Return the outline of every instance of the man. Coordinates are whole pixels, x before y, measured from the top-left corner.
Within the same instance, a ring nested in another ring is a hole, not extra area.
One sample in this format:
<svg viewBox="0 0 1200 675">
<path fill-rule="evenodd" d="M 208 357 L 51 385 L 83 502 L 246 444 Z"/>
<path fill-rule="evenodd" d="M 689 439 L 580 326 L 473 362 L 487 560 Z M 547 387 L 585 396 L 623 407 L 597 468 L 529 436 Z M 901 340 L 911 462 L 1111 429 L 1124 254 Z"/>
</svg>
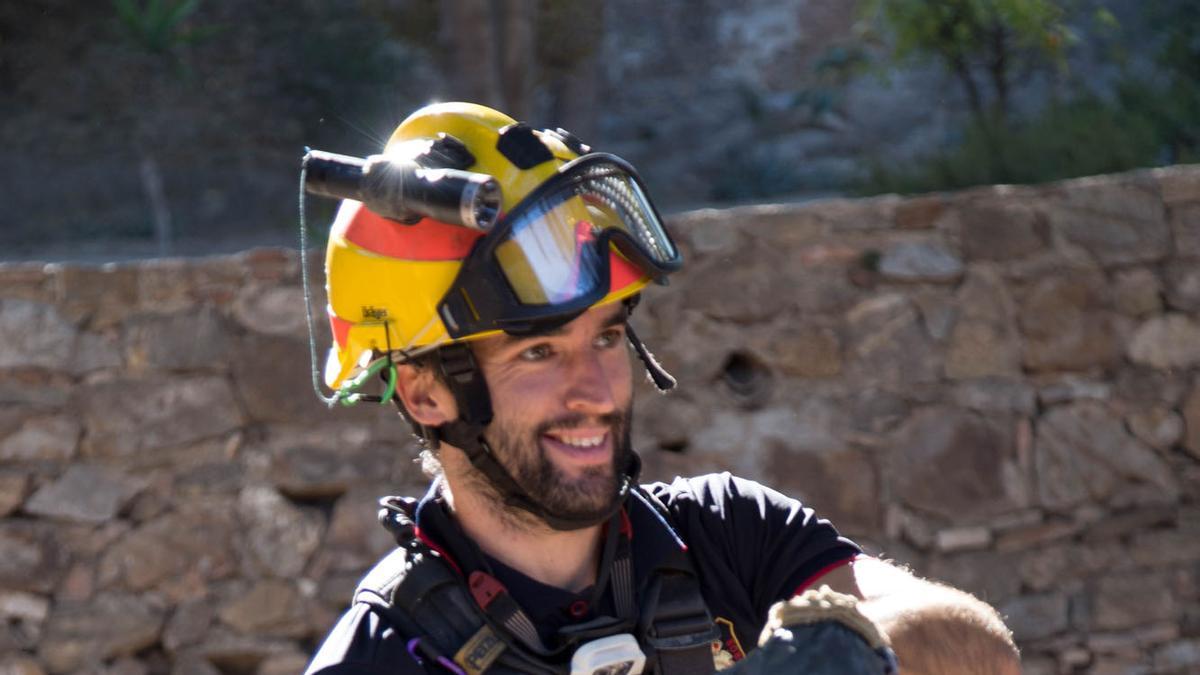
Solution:
<svg viewBox="0 0 1200 675">
<path fill-rule="evenodd" d="M 344 203 L 331 233 L 326 265 L 334 339 L 325 379 L 342 400 L 393 401 L 426 444 L 425 466 L 435 478 L 424 500 L 387 499 L 381 517 L 401 546 L 365 577 L 352 605 L 314 657 L 309 674 L 454 672 L 691 673 L 729 667 L 744 672 L 890 672 L 887 639 L 867 617 L 872 604 L 902 598 L 902 606 L 964 627 L 941 649 L 949 654 L 987 632 L 974 627 L 998 619 L 986 605 L 948 589 L 929 603 L 920 598 L 932 586 L 883 563 L 860 557 L 858 548 L 797 502 L 763 486 L 722 474 L 637 486 L 638 460 L 629 442 L 634 370 L 627 344 L 661 390 L 675 384 L 635 335 L 629 319 L 642 289 L 679 269 L 681 258 L 631 166 L 614 156 L 594 152 L 563 130 L 535 130 L 482 105 L 454 103 L 429 106 L 408 117 L 393 134 L 385 155 L 345 174 L 314 161 L 312 191 L 361 198 Z M 359 391 L 373 374 L 386 380 L 385 393 L 372 399 Z M 923 624 L 918 612 L 890 625 Z M 834 659 L 816 667 L 813 654 Z M 937 648 L 918 639 L 916 649 Z"/>
</svg>

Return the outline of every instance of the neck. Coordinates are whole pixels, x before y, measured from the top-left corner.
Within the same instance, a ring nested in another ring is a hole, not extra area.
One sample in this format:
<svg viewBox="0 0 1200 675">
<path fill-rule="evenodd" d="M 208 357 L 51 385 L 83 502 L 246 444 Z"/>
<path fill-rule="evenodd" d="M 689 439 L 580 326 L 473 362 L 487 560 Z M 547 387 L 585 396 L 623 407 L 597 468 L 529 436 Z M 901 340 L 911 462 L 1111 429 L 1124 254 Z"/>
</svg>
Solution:
<svg viewBox="0 0 1200 675">
<path fill-rule="evenodd" d="M 472 489 L 456 489 L 458 482 L 447 476 L 446 499 L 464 532 L 487 554 L 506 565 L 542 583 L 574 592 L 580 591 L 596 583 L 602 524 L 576 530 L 560 531 L 552 529 L 543 522 L 526 513 L 516 517 L 498 508 L 488 499 Z"/>
</svg>

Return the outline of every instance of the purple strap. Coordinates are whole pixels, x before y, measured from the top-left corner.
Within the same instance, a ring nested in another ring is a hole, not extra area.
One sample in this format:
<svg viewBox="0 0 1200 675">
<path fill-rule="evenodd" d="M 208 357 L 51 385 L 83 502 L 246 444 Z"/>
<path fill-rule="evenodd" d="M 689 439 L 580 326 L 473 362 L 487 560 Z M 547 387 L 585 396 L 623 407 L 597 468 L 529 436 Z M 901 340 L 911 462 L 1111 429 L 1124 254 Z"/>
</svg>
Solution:
<svg viewBox="0 0 1200 675">
<path fill-rule="evenodd" d="M 447 657 L 436 653 L 436 651 L 428 648 L 420 636 L 409 640 L 406 644 L 407 651 L 410 655 L 418 664 L 423 666 L 425 661 L 419 652 L 423 652 L 434 655 L 436 663 L 455 675 L 467 675 L 454 661 Z"/>
<path fill-rule="evenodd" d="M 407 643 L 407 650 L 410 655 L 419 665 L 423 665 L 424 661 L 417 652 L 418 649 L 421 645 L 421 638 L 412 638 Z"/>
</svg>

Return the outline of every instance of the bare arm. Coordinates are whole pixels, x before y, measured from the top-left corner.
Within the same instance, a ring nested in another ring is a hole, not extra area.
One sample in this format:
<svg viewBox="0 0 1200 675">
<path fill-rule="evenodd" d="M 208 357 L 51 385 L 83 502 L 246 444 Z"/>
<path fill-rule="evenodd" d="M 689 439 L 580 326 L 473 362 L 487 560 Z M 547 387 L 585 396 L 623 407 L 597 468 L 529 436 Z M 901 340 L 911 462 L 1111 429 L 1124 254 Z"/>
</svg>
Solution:
<svg viewBox="0 0 1200 675">
<path fill-rule="evenodd" d="M 938 675 L 942 673 L 961 673 L 969 675 L 1020 675 L 1019 653 L 1003 620 L 993 608 L 968 593 L 915 576 L 908 570 L 874 558 L 860 557 L 854 563 L 836 569 L 816 581 L 817 585 L 828 585 L 835 590 L 863 598 L 858 608 L 886 633 L 897 655 L 903 675 Z"/>
</svg>

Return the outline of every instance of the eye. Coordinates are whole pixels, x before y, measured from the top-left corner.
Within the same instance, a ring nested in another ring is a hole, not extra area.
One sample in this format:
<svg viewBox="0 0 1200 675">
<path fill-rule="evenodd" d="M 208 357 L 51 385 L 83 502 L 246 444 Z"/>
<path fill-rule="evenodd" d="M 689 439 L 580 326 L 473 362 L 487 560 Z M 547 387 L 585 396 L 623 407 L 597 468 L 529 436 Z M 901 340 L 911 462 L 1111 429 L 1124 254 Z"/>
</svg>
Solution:
<svg viewBox="0 0 1200 675">
<path fill-rule="evenodd" d="M 529 347 L 521 351 L 518 356 L 522 361 L 535 362 L 544 360 L 548 358 L 552 355 L 552 350 L 549 344 L 541 343 Z"/>
<path fill-rule="evenodd" d="M 624 336 L 624 330 L 615 327 L 604 331 L 594 341 L 595 346 L 599 348 L 610 348 L 620 344 Z"/>
</svg>

